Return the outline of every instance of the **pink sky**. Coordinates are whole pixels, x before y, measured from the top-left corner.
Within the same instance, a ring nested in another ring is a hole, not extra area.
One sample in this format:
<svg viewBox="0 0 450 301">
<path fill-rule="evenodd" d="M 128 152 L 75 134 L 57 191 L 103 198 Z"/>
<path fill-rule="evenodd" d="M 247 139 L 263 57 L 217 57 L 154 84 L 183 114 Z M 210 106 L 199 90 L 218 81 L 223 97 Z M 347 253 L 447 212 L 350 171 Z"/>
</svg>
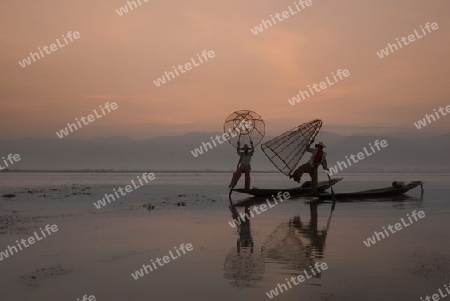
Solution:
<svg viewBox="0 0 450 301">
<path fill-rule="evenodd" d="M 225 118 L 233 111 L 244 109 L 254 110 L 265 119 L 267 134 L 273 135 L 318 117 L 323 120 L 325 130 L 344 134 L 401 131 L 419 132 L 413 124 L 435 109 L 449 105 L 450 59 L 450 2 L 444 0 L 432 1 L 401 0 L 391 1 L 313 1 L 313 5 L 257 35 L 249 30 L 271 15 L 286 10 L 294 1 L 287 0 L 211 1 L 150 1 L 120 17 L 115 10 L 127 3 L 122 0 L 100 1 L 26 1 L 2 2 L 0 13 L 1 81 L 0 139 L 56 137 L 55 132 L 82 116 L 86 116 L 107 101 L 117 101 L 119 109 L 71 134 L 72 138 L 122 135 L 137 138 L 182 134 L 195 131 L 210 132 L 221 131 Z M 319 83 L 337 69 L 349 69 L 351 76 L 293 107 L 287 100 L 314 83 Z M 203 50 L 214 50 L 215 57 L 160 87 L 154 86 L 153 81 L 174 65 L 184 64 Z M 411 34 L 427 22 L 438 22 L 439 29 L 382 59 L 375 54 L 397 38 Z M 81 38 L 24 68 L 17 63 L 44 45 L 49 45 L 68 31 L 80 31 Z M 444 117 L 420 131 L 447 132 L 450 127 L 450 117 Z"/>
</svg>

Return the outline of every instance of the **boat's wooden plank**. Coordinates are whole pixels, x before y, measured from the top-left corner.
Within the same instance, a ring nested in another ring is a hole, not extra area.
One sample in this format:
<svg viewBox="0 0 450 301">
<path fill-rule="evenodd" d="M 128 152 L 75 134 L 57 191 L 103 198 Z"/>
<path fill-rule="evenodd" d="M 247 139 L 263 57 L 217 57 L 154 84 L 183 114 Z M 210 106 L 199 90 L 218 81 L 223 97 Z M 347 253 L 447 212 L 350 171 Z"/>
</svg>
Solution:
<svg viewBox="0 0 450 301">
<path fill-rule="evenodd" d="M 402 194 L 407 192 L 412 189 L 416 188 L 418 186 L 424 184 L 421 182 L 413 182 L 406 185 L 402 188 L 389 187 L 385 188 L 368 190 L 356 192 L 346 193 L 335 193 L 335 198 L 354 198 L 371 197 L 375 197 L 392 196 Z M 319 194 L 317 197 L 320 199 L 330 199 L 332 194 Z"/>
<path fill-rule="evenodd" d="M 279 192 L 288 192 L 292 195 L 306 195 L 311 193 L 311 188 L 293 187 L 295 188 L 263 189 L 255 188 L 247 190 L 243 189 L 234 189 L 232 190 L 240 193 L 244 193 L 256 196 L 269 196 L 273 194 L 277 194 Z M 324 191 L 330 187 L 329 181 L 322 181 L 318 183 L 318 191 Z M 336 184 L 344 178 L 336 178 L 332 180 L 332 185 Z"/>
</svg>

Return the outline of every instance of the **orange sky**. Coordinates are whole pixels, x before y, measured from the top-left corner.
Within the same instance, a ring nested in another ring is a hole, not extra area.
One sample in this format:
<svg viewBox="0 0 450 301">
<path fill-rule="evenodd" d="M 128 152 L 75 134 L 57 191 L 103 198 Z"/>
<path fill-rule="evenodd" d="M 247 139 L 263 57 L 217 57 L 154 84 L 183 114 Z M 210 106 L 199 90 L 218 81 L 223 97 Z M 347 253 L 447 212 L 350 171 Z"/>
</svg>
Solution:
<svg viewBox="0 0 450 301">
<path fill-rule="evenodd" d="M 271 15 L 286 10 L 295 1 L 283 0 L 213 1 L 209 0 L 165 1 L 152 0 L 120 17 L 115 10 L 127 3 L 122 0 L 98 1 L 25 1 L 3 1 L 0 11 L 0 41 L 1 53 L 0 86 L 1 117 L 0 139 L 39 137 L 57 138 L 54 133 L 76 118 L 87 115 L 107 101 L 117 101 L 119 109 L 71 134 L 71 138 L 123 135 L 138 138 L 180 134 L 196 131 L 221 131 L 224 119 L 233 111 L 244 109 L 254 110 L 265 119 L 267 134 L 273 135 L 315 118 L 323 119 L 325 130 L 344 134 L 401 131 L 419 132 L 412 124 L 439 107 L 450 105 L 448 86 L 450 79 L 450 23 L 449 14 L 450 4 L 447 0 L 429 1 L 404 0 L 388 1 L 313 1 L 313 5 L 255 36 L 249 30 Z M 397 38 L 411 34 L 427 22 L 438 22 L 439 29 L 383 59 L 375 54 Z M 338 69 L 349 69 L 351 76 L 292 107 L 287 100 L 314 83 L 319 83 Z M 184 64 L 203 50 L 214 50 L 215 57 L 158 88 L 152 81 L 171 70 L 173 65 Z M 24 68 L 17 63 L 44 45 L 49 45 L 68 31 L 80 31 L 81 38 Z M 444 117 L 424 130 L 440 133 L 450 130 L 450 117 Z"/>
</svg>

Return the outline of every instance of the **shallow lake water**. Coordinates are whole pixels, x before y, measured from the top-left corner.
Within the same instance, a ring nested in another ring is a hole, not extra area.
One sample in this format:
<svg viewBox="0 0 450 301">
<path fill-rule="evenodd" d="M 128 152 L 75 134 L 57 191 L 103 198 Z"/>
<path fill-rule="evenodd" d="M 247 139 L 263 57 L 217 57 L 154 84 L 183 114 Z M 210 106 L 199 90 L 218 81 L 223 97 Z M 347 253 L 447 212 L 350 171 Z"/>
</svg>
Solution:
<svg viewBox="0 0 450 301">
<path fill-rule="evenodd" d="M 92 204 L 114 189 L 125 186 L 139 174 L 127 173 L 110 174 L 66 173 L 1 173 L 0 178 L 0 195 L 11 193 L 16 197 L 1 199 L 0 253 L 15 244 L 15 240 L 26 239 L 45 225 L 58 224 L 58 232 L 0 261 L 2 300 L 14 301 L 37 300 L 76 300 L 86 295 L 93 295 L 99 300 L 226 300 L 270 300 L 266 293 L 293 278 L 308 272 L 315 263 L 325 263 L 328 268 L 272 298 L 278 300 L 414 300 L 436 293 L 450 283 L 449 205 L 450 179 L 449 174 L 341 174 L 344 180 L 334 186 L 335 193 L 391 186 L 392 181 L 425 181 L 423 197 L 419 187 L 407 193 L 405 197 L 337 203 L 332 211 L 332 203 L 313 204 L 302 198 L 291 198 L 275 205 L 234 228 L 229 223 L 238 213 L 249 213 L 254 207 L 238 207 L 230 211 L 227 186 L 231 175 L 223 173 L 156 173 L 156 179 L 100 209 Z M 414 211 L 423 211 L 425 216 L 368 247 L 363 242 L 387 226 L 404 221 Z M 278 174 L 252 174 L 252 185 L 261 188 L 279 188 L 294 187 L 295 183 Z M 137 280 L 132 277 L 133 273 L 178 249 L 183 244 L 192 244 L 193 249 L 162 265 Z M 248 196 L 232 193 L 233 204 L 243 200 Z"/>
</svg>

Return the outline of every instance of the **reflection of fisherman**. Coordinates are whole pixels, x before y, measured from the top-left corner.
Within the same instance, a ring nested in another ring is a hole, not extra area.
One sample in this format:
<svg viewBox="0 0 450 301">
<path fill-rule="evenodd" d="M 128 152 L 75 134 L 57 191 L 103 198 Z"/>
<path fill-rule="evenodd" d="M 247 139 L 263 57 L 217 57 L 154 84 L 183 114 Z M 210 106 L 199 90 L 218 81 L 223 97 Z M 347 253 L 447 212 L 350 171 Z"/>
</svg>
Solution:
<svg viewBox="0 0 450 301">
<path fill-rule="evenodd" d="M 310 148 L 310 145 L 314 143 L 314 138 L 308 146 L 307 145 L 306 151 L 312 153 L 310 160 L 306 163 L 300 166 L 290 177 L 295 181 L 300 183 L 301 178 L 303 173 L 307 173 L 311 176 L 312 186 L 312 193 L 317 193 L 318 173 L 318 168 L 320 164 L 326 170 L 328 171 L 326 158 L 326 154 L 323 150 L 326 146 L 321 142 L 317 143 L 313 149 Z"/>
<path fill-rule="evenodd" d="M 325 246 L 326 239 L 327 237 L 327 233 L 329 229 L 329 223 L 326 229 L 320 230 L 318 227 L 318 203 L 310 203 L 310 220 L 309 225 L 303 226 L 300 220 L 300 216 L 294 217 L 292 221 L 294 226 L 302 231 L 302 233 L 306 234 L 310 240 L 310 245 L 312 249 L 316 251 L 318 258 L 322 258 Z M 328 221 L 331 222 L 331 214 Z"/>
<path fill-rule="evenodd" d="M 242 219 L 239 214 L 236 207 L 232 205 L 229 207 L 231 211 L 233 220 L 237 220 L 241 219 L 241 223 L 237 225 L 238 235 L 239 235 L 236 244 L 236 250 L 232 250 L 226 255 L 224 263 L 224 278 L 230 281 L 231 285 L 242 288 L 247 287 L 254 287 L 256 283 L 262 281 L 265 270 L 265 262 L 263 253 L 258 251 L 254 252 L 254 244 L 251 232 L 250 221 L 248 218 Z M 244 214 L 250 215 L 250 206 L 246 205 L 244 209 Z"/>
<path fill-rule="evenodd" d="M 233 176 L 229 188 L 234 188 L 239 180 L 242 173 L 245 173 L 245 189 L 250 189 L 250 174 L 251 168 L 250 164 L 252 155 L 253 157 L 254 149 L 253 143 L 251 140 L 251 149 L 246 143 L 243 148 L 240 148 L 240 143 L 238 140 L 237 147 L 237 153 L 240 157 L 237 170 L 233 174 Z"/>
<path fill-rule="evenodd" d="M 242 248 L 250 248 L 250 252 L 252 255 L 253 251 L 253 244 L 254 246 L 253 239 L 251 234 L 250 225 L 250 219 L 248 218 L 244 218 L 244 219 L 239 215 L 237 210 L 235 206 L 231 206 L 229 207 L 230 209 L 232 214 L 232 218 L 235 220 L 241 220 L 241 222 L 238 226 L 239 238 L 237 242 L 237 253 L 240 254 L 241 247 Z M 244 211 L 244 216 L 250 216 L 250 206 L 245 206 Z"/>
</svg>

